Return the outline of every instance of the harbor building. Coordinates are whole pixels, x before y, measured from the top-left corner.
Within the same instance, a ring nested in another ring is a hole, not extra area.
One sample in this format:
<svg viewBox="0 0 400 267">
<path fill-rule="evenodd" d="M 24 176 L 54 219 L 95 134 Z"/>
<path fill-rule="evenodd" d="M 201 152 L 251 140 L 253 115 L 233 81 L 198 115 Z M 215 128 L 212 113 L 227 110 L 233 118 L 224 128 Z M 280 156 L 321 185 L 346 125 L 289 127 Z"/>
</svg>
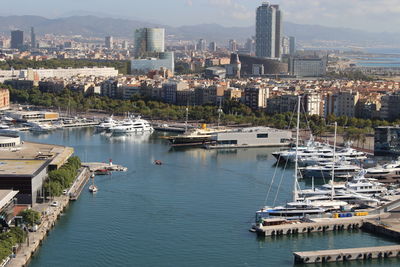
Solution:
<svg viewBox="0 0 400 267">
<path fill-rule="evenodd" d="M 281 54 L 282 26 L 282 13 L 278 5 L 271 5 L 265 2 L 257 8 L 256 15 L 256 57 L 276 58 L 280 58 Z"/>
<path fill-rule="evenodd" d="M 4 89 L 0 88 L 0 110 L 10 109 L 10 94 L 8 89 Z"/>
<path fill-rule="evenodd" d="M 374 145 L 374 155 L 393 155 L 400 156 L 400 126 L 381 126 L 375 128 Z"/>
<path fill-rule="evenodd" d="M 292 139 L 292 135 L 291 131 L 280 130 L 267 127 L 251 127 L 249 128 L 243 128 L 235 130 L 223 132 L 218 132 L 212 135 L 211 140 L 211 145 L 207 146 L 207 148 L 235 148 L 258 147 L 271 147 L 288 146 Z"/>
<path fill-rule="evenodd" d="M 50 121 L 54 121 L 59 119 L 59 114 L 55 112 L 34 111 L 18 111 L 12 110 L 14 111 L 8 111 L 7 110 L 6 115 L 12 118 L 17 121 L 22 122 L 35 122 Z"/>
<path fill-rule="evenodd" d="M 0 190 L 17 190 L 16 198 L 19 204 L 33 204 L 42 202 L 44 199 L 44 183 L 47 179 L 48 171 L 57 169 L 63 165 L 73 153 L 73 148 L 61 146 L 26 142 L 21 142 L 19 136 L 7 136 L 4 135 L 0 137 L 0 147 Z"/>
</svg>

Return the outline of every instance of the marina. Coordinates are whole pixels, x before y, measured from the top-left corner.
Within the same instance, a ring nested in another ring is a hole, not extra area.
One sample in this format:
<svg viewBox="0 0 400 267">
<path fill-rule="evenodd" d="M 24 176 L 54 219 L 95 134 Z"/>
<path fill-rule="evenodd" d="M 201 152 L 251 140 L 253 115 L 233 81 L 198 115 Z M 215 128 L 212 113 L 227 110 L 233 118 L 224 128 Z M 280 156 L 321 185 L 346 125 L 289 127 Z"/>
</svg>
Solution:
<svg viewBox="0 0 400 267">
<path fill-rule="evenodd" d="M 302 250 L 329 249 L 342 249 L 344 243 L 351 247 L 395 245 L 395 243 L 356 229 L 335 231 L 315 231 L 305 236 L 291 234 L 281 241 L 261 240 L 254 243 L 255 237 L 253 233 L 244 234 L 249 224 L 243 217 L 249 218 L 254 215 L 250 212 L 265 195 L 265 189 L 268 184 L 265 173 L 272 177 L 274 170 L 273 165 L 275 161 L 271 154 L 276 148 L 261 148 L 243 149 L 233 153 L 222 150 L 209 150 L 197 149 L 168 153 L 169 145 L 155 133 L 149 140 L 138 143 L 129 140 L 115 142 L 100 135 L 93 135 L 94 129 L 68 129 L 64 131 L 55 131 L 46 138 L 49 143 L 63 140 L 63 136 L 69 136 L 67 143 L 86 144 L 77 147 L 76 153 L 86 159 L 85 146 L 90 146 L 92 151 L 91 160 L 100 163 L 109 157 L 120 164 L 128 167 L 128 172 L 116 172 L 111 176 L 98 176 L 95 183 L 100 190 L 93 196 L 86 189 L 61 218 L 32 261 L 30 266 L 49 266 L 50 263 L 59 262 L 59 257 L 81 256 L 83 265 L 89 264 L 83 255 L 95 252 L 86 240 L 97 243 L 107 258 L 111 255 L 117 258 L 113 265 L 123 266 L 122 254 L 139 259 L 139 263 L 156 263 L 154 256 L 165 257 L 170 264 L 179 265 L 183 262 L 189 263 L 205 254 L 211 253 L 205 248 L 210 242 L 230 255 L 239 254 L 242 259 L 216 256 L 207 260 L 207 264 L 229 264 L 236 266 L 236 261 L 245 261 L 257 266 L 263 262 L 264 255 L 277 254 L 269 257 L 271 263 L 283 266 L 293 265 L 293 260 L 284 260 L 301 246 Z M 107 216 L 117 218 L 117 208 L 121 206 L 129 220 L 121 219 L 112 222 L 105 228 L 95 222 L 104 217 L 104 209 L 107 209 Z M 140 231 L 131 228 L 128 221 L 134 226 L 143 225 L 155 216 L 151 208 L 163 209 L 162 215 L 168 220 L 163 222 L 154 221 L 151 227 L 141 227 Z M 231 216 L 228 227 L 233 230 L 228 233 L 218 230 L 225 227 L 226 201 L 235 206 L 240 216 Z M 151 247 L 152 251 L 110 249 L 110 245 L 117 247 L 121 240 L 132 246 L 139 241 L 146 247 Z M 188 244 L 191 233 L 195 229 L 206 238 L 186 248 L 178 244 Z M 179 253 L 175 259 L 160 252 L 162 248 L 172 255 L 177 248 L 181 251 L 200 251 L 194 254 Z M 286 187 L 292 184 L 292 170 L 278 170 L 287 177 L 283 182 Z M 278 203 L 283 203 L 290 195 L 288 191 L 277 196 Z M 116 234 L 116 229 L 122 229 L 128 235 L 122 236 L 117 234 L 118 238 L 109 238 Z M 204 207 L 193 216 L 190 211 L 200 204 Z M 161 241 L 160 247 L 149 241 L 149 237 L 153 237 Z M 40 137 L 26 132 L 24 136 L 32 140 Z M 154 160 L 160 160 L 163 164 L 159 168 L 154 166 Z M 180 222 L 179 233 L 171 220 Z M 328 246 L 327 240 L 336 240 L 335 246 Z M 331 218 L 333 220 L 346 221 L 350 218 Z M 221 243 L 222 237 L 229 237 L 230 241 Z M 76 244 L 77 249 L 66 249 L 72 244 Z M 174 207 L 182 211 L 166 212 Z M 154 227 L 161 229 L 155 237 Z M 233 192 L 222 196 L 220 192 Z M 104 168 L 109 162 L 98 165 Z M 247 178 L 251 170 L 253 178 Z M 71 235 L 68 229 L 78 233 Z M 104 236 L 95 233 L 102 230 Z M 190 178 L 190 183 L 181 183 Z M 305 186 L 304 181 L 299 181 L 300 185 Z M 284 243 L 287 249 L 280 248 Z M 242 244 L 236 248 L 235 243 Z M 222 163 L 224 167 L 216 167 Z M 216 214 L 211 217 L 206 214 Z M 165 249 L 165 243 L 170 247 Z M 292 241 L 294 237 L 296 245 Z"/>
<path fill-rule="evenodd" d="M 400 207 L 400 192 L 396 189 L 388 189 L 368 175 L 375 172 L 375 179 L 380 166 L 363 171 L 362 167 L 354 162 L 368 158 L 365 154 L 347 146 L 343 148 L 336 148 L 336 141 L 333 145 L 315 142 L 312 138 L 301 146 L 297 130 L 295 140 L 292 136 L 292 131 L 279 130 L 266 127 L 220 128 L 209 128 L 205 125 L 198 129 L 185 130 L 184 134 L 172 137 L 163 137 L 153 133 L 153 127 L 146 121 L 138 117 L 129 116 L 123 120 L 115 120 L 112 116 L 97 122 L 76 122 L 79 129 L 74 130 L 73 127 L 62 127 L 60 123 L 58 129 L 67 128 L 61 131 L 54 131 L 45 124 L 31 123 L 30 132 L 20 132 L 24 136 L 29 137 L 31 132 L 39 137 L 44 133 L 56 136 L 79 131 L 85 131 L 95 134 L 96 138 L 107 138 L 111 143 L 109 148 L 113 151 L 116 144 L 123 144 L 121 152 L 129 153 L 126 149 L 132 146 L 139 146 L 142 142 L 159 140 L 164 146 L 166 138 L 172 146 L 187 146 L 195 149 L 184 150 L 174 153 L 198 153 L 202 151 L 207 154 L 222 155 L 232 153 L 243 153 L 248 149 L 256 151 L 266 151 L 277 159 L 271 181 L 264 186 L 272 187 L 278 167 L 284 165 L 282 176 L 274 200 L 285 204 L 271 207 L 267 206 L 256 212 L 256 218 L 250 230 L 256 233 L 259 238 L 274 238 L 280 236 L 303 236 L 308 239 L 310 234 L 324 234 L 346 232 L 350 235 L 355 231 L 363 230 L 373 233 L 381 231 L 383 236 L 397 236 L 388 230 L 382 230 L 382 221 L 392 216 L 392 211 Z M 79 203 L 86 191 L 96 198 L 107 192 L 102 183 L 119 176 L 118 172 L 129 176 L 133 173 L 122 165 L 113 164 L 113 160 L 109 159 L 107 163 L 98 158 L 96 162 L 83 162 L 80 174 L 66 194 L 69 200 Z M 291 182 L 294 187 L 291 201 L 287 201 L 288 194 L 283 194 L 286 201 L 279 200 L 279 189 L 288 162 L 294 163 L 295 180 Z M 314 256 L 304 257 L 309 254 L 295 254 L 295 262 L 307 262 L 330 261 L 338 252 L 332 251 L 325 252 L 317 251 Z M 158 165 L 160 169 L 170 168 L 170 161 L 158 156 L 145 164 Z M 351 248 L 360 253 L 370 255 L 372 249 L 364 248 Z M 277 152 L 275 147 L 292 146 L 294 142 L 297 146 Z M 395 168 L 398 163 L 394 162 L 381 167 L 385 169 Z M 313 179 L 311 188 L 306 186 L 308 179 Z M 115 152 L 108 155 L 122 160 Z M 65 121 L 70 125 L 74 125 L 73 121 Z M 318 179 L 322 180 L 329 183 L 321 184 Z M 341 260 L 346 255 L 353 253 L 341 254 Z M 375 258 L 374 254 L 365 259 Z M 136 131 L 136 124 L 141 129 Z M 88 158 L 85 150 L 84 159 Z M 147 138 L 142 137 L 146 131 Z M 86 131 L 85 126 L 90 126 Z"/>
</svg>

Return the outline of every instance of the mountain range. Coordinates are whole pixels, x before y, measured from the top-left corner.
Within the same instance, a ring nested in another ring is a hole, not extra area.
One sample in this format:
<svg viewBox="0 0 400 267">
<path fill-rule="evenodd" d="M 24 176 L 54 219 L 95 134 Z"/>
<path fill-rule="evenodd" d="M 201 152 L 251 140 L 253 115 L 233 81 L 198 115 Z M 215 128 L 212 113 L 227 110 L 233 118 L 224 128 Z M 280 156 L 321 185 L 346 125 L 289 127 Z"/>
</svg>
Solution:
<svg viewBox="0 0 400 267">
<path fill-rule="evenodd" d="M 39 16 L 22 15 L 24 16 L 0 16 L 0 33 L 9 35 L 11 30 L 19 29 L 23 30 L 28 34 L 31 27 L 35 27 L 36 33 L 41 34 L 51 33 L 59 35 L 80 35 L 90 37 L 103 37 L 109 35 L 117 37 L 133 38 L 133 33 L 134 29 L 142 27 L 165 27 L 169 38 L 187 40 L 195 40 L 201 38 L 211 41 L 224 42 L 230 39 L 234 39 L 242 41 L 254 35 L 255 27 L 227 27 L 216 24 L 203 24 L 175 27 L 136 20 L 93 16 L 94 15 L 74 16 L 51 19 Z M 392 33 L 374 33 L 347 28 L 325 27 L 327 26 L 297 24 L 289 22 L 284 22 L 284 34 L 290 36 L 295 36 L 301 43 L 309 45 L 325 45 L 346 44 L 354 46 L 381 46 L 389 44 L 400 47 L 400 35 Z"/>
</svg>

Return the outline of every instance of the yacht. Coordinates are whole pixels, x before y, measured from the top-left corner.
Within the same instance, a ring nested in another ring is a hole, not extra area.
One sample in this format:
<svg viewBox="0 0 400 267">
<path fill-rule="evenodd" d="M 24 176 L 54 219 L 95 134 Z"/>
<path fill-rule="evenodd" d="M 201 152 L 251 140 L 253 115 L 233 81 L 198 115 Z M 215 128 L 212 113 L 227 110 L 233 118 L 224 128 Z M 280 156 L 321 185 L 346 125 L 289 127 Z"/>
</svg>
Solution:
<svg viewBox="0 0 400 267">
<path fill-rule="evenodd" d="M 29 130 L 35 132 L 48 132 L 55 129 L 54 128 L 54 127 L 49 124 L 32 123 L 30 123 L 31 127 Z"/>
<path fill-rule="evenodd" d="M 317 142 L 314 142 L 312 139 L 307 142 L 306 146 L 297 148 L 297 153 L 298 159 L 305 158 L 313 157 L 330 153 L 332 153 L 332 148 L 328 145 Z M 280 161 L 287 162 L 285 161 L 293 162 L 295 158 L 296 154 L 296 148 L 292 148 L 288 150 L 278 151 L 271 154 L 279 161 Z"/>
<path fill-rule="evenodd" d="M 8 129 L 11 127 L 9 125 L 0 123 L 0 129 L 5 130 L 3 129 Z"/>
<path fill-rule="evenodd" d="M 298 171 L 299 139 L 300 108 L 300 102 L 301 98 L 300 95 L 298 99 L 297 110 L 297 116 L 296 139 L 296 147 L 294 151 L 294 160 L 295 164 L 294 173 L 294 181 L 293 202 L 290 202 L 283 206 L 273 207 L 266 206 L 256 212 L 255 221 L 256 227 L 262 223 L 263 219 L 268 218 L 279 216 L 280 217 L 284 217 L 288 219 L 293 219 L 303 217 L 320 217 L 326 213 L 326 211 L 336 207 L 336 205 L 343 205 L 348 203 L 342 203 L 330 201 L 324 201 L 322 207 L 317 204 L 312 205 L 311 201 L 305 201 L 299 197 Z M 329 207 L 327 209 L 323 207 Z M 320 204 L 322 205 L 322 201 Z"/>
<path fill-rule="evenodd" d="M 124 120 L 122 124 L 111 128 L 111 132 L 114 134 L 136 133 L 145 132 L 153 132 L 154 130 L 153 128 L 147 120 L 142 119 L 138 116 L 137 118 L 133 120 L 130 118 Z"/>
<path fill-rule="evenodd" d="M 371 168 L 366 169 L 366 174 L 368 177 L 375 178 L 396 177 L 400 177 L 400 157 L 395 161 L 393 161 L 382 166 L 378 166 Z"/>
<path fill-rule="evenodd" d="M 331 177 L 333 173 L 336 178 L 348 178 L 359 172 L 362 168 L 358 166 L 345 161 L 338 161 L 337 163 L 333 162 L 322 165 L 307 166 L 307 167 L 301 169 L 302 176 L 305 178 L 320 178 Z"/>
<path fill-rule="evenodd" d="M 100 132 L 101 131 L 107 131 L 116 126 L 118 123 L 117 121 L 113 119 L 113 115 L 109 116 L 111 117 L 106 118 L 103 122 L 96 126 L 96 130 Z"/>
</svg>

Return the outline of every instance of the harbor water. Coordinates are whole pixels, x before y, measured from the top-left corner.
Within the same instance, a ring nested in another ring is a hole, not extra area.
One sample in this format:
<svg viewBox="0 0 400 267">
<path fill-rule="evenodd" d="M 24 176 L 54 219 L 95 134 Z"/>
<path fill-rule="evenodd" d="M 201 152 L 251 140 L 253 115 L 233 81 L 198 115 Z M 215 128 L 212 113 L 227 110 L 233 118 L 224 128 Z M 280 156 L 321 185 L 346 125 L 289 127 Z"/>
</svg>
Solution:
<svg viewBox="0 0 400 267">
<path fill-rule="evenodd" d="M 209 150 L 198 149 L 172 150 L 166 141 L 158 138 L 159 134 L 112 137 L 101 134 L 94 134 L 93 129 L 69 129 L 56 131 L 48 135 L 22 134 L 23 140 L 72 146 L 83 161 L 107 162 L 111 158 L 115 163 L 128 167 L 128 171 L 105 176 L 97 176 L 95 181 L 100 191 L 94 195 L 85 190 L 77 201 L 69 206 L 30 263 L 30 267 L 105 266 L 293 266 L 292 252 L 297 251 L 391 245 L 394 241 L 359 231 L 345 231 L 260 239 L 248 230 L 254 219 L 254 212 L 264 205 L 268 187 L 275 170 L 275 160 L 271 154 L 276 149 L 264 148 L 229 150 Z M 293 171 L 277 168 L 276 183 L 267 203 L 272 205 L 281 176 L 282 182 L 275 204 L 282 204 L 292 197 Z M 345 263 L 348 266 L 399 266 L 397 259 Z M 163 166 L 154 165 L 154 160 L 162 160 Z"/>
</svg>

